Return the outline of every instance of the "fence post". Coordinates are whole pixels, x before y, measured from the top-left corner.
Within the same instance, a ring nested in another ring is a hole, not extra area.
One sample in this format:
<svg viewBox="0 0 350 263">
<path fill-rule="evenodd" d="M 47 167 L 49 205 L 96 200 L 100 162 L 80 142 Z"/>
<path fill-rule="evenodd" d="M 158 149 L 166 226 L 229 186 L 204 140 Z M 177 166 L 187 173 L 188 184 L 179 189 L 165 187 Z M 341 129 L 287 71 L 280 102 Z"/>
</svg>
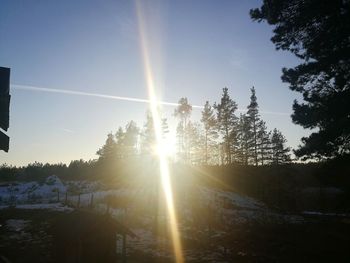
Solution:
<svg viewBox="0 0 350 263">
<path fill-rule="evenodd" d="M 81 196 L 80 192 L 78 196 L 78 201 L 77 208 L 81 207 L 80 206 L 80 194 Z"/>
<path fill-rule="evenodd" d="M 57 202 L 60 202 L 60 191 L 61 190 L 57 189 Z"/>
<path fill-rule="evenodd" d="M 68 192 L 66 190 L 65 197 L 65 204 L 67 204 L 68 198 Z"/>
<path fill-rule="evenodd" d="M 93 203 L 94 195 L 92 192 L 90 202 L 90 208 L 93 208 Z"/>
</svg>

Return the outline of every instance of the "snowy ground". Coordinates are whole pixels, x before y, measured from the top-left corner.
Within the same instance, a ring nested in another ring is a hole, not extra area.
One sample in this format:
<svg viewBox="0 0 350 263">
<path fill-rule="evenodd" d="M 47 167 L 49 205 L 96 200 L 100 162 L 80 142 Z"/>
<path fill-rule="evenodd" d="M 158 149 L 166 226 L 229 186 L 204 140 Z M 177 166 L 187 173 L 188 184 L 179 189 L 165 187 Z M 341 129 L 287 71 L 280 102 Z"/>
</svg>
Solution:
<svg viewBox="0 0 350 263">
<path fill-rule="evenodd" d="M 45 209 L 63 212 L 72 211 L 77 204 L 81 207 L 87 207 L 92 203 L 95 210 L 105 213 L 107 209 L 106 200 L 112 196 L 117 200 L 127 200 L 126 208 L 118 204 L 110 207 L 109 212 L 116 218 L 131 228 L 138 238 L 129 241 L 130 247 L 134 250 L 160 257 L 168 258 L 172 257 L 171 250 L 171 240 L 164 233 L 160 235 L 154 235 L 154 216 L 152 204 L 154 199 L 154 192 L 141 189 L 124 188 L 120 189 L 109 189 L 98 182 L 76 181 L 62 182 L 58 177 L 53 175 L 48 178 L 42 185 L 36 182 L 22 183 L 0 187 L 0 210 L 13 205 L 20 209 Z M 189 189 L 181 189 L 176 205 L 177 213 L 182 220 L 178 227 L 184 238 L 196 243 L 208 237 L 220 239 L 233 226 L 239 224 L 298 224 L 304 222 L 304 217 L 300 215 L 288 215 L 271 210 L 262 203 L 252 198 L 232 192 L 200 186 Z M 226 253 L 225 248 L 218 246 L 206 253 L 197 249 L 185 249 L 184 253 L 187 259 L 203 259 L 211 261 L 218 257 L 218 253 Z M 158 221 L 165 226 L 169 223 L 169 219 L 166 215 L 166 209 L 164 204 L 159 204 Z M 20 228 L 29 222 L 15 221 L 9 221 L 5 224 L 10 228 Z M 209 230 L 207 218 L 214 218 L 219 228 Z"/>
</svg>

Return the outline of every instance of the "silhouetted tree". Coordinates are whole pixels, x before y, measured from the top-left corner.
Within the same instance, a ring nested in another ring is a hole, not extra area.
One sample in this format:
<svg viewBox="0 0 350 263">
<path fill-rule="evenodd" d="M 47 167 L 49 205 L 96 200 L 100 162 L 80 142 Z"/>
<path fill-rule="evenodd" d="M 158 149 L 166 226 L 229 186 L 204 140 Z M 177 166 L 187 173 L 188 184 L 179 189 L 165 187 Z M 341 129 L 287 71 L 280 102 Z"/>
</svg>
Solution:
<svg viewBox="0 0 350 263">
<path fill-rule="evenodd" d="M 240 114 L 237 130 L 238 134 L 237 141 L 237 151 L 239 159 L 240 162 L 246 165 L 248 165 L 249 159 L 251 155 L 251 151 L 250 151 L 252 144 L 252 134 L 250 121 L 246 115 L 244 114 Z"/>
<path fill-rule="evenodd" d="M 282 133 L 275 128 L 272 133 L 271 138 L 271 140 L 272 160 L 273 164 L 281 164 L 290 162 L 290 156 L 289 151 L 290 153 L 290 148 L 285 146 L 286 140 Z"/>
<path fill-rule="evenodd" d="M 153 118 L 150 112 L 148 111 L 147 110 L 146 117 L 146 123 L 144 124 L 144 128 L 142 133 L 141 148 L 141 152 L 144 154 L 149 154 L 151 153 L 153 149 L 151 148 L 155 147 L 156 143 L 155 129 L 154 128 Z"/>
<path fill-rule="evenodd" d="M 194 164 L 200 164 L 203 162 L 204 158 L 203 154 L 204 142 L 203 136 L 202 136 L 200 127 L 199 123 L 188 121 L 188 123 L 185 132 L 188 139 L 188 159 L 189 163 Z"/>
<path fill-rule="evenodd" d="M 264 20 L 269 24 L 274 26 L 274 35 L 271 39 L 278 49 L 291 51 L 304 62 L 293 68 L 283 69 L 282 80 L 290 84 L 289 89 L 302 93 L 304 102 L 295 101 L 293 107 L 294 112 L 292 116 L 293 122 L 309 129 L 318 128 L 308 137 L 302 138 L 303 145 L 294 152 L 299 157 L 309 158 L 318 157 L 333 157 L 350 153 L 350 110 L 349 106 L 350 96 L 350 2 L 338 0 L 333 1 L 319 0 L 264 0 L 262 7 L 250 11 L 251 18 L 260 22 Z"/>
<path fill-rule="evenodd" d="M 233 136 L 236 136 L 235 126 L 237 121 L 237 116 L 236 118 L 235 112 L 237 109 L 237 104 L 230 97 L 228 93 L 228 89 L 225 87 L 219 104 L 215 104 L 214 106 L 217 111 L 217 118 L 219 130 L 222 134 L 225 145 L 225 149 L 227 161 L 230 165 L 232 162 L 232 141 L 234 140 Z"/>
<path fill-rule="evenodd" d="M 107 162 L 114 161 L 116 158 L 117 149 L 117 145 L 113 135 L 114 134 L 110 133 L 107 136 L 107 138 L 105 144 L 95 153 L 99 156 L 99 160 L 102 161 Z"/>
<path fill-rule="evenodd" d="M 161 122 L 161 123 L 162 134 L 163 140 L 169 132 L 169 128 L 167 118 L 163 118 L 162 117 Z"/>
<path fill-rule="evenodd" d="M 271 159 L 271 143 L 270 139 L 272 133 L 267 131 L 266 123 L 262 120 L 260 120 L 258 124 L 257 139 L 257 149 L 261 165 L 264 165 L 268 163 Z"/>
<path fill-rule="evenodd" d="M 185 156 L 185 149 L 184 142 L 185 132 L 184 125 L 182 121 L 180 121 L 177 126 L 176 128 L 177 150 L 177 155 L 180 161 L 186 161 Z"/>
<path fill-rule="evenodd" d="M 205 160 L 205 164 L 208 164 L 209 157 L 208 154 L 208 150 L 210 145 L 217 136 L 217 123 L 215 115 L 214 110 L 211 106 L 208 101 L 206 101 L 202 114 L 201 121 L 204 127 L 204 136 L 205 144 L 204 142 Z"/>
<path fill-rule="evenodd" d="M 252 86 L 251 91 L 250 103 L 247 108 L 248 110 L 246 116 L 247 119 L 250 127 L 251 133 L 250 133 L 252 137 L 250 146 L 251 154 L 249 154 L 253 157 L 254 163 L 257 167 L 258 163 L 258 126 L 260 119 L 258 107 L 257 98 L 255 92 L 255 88 L 253 87 Z"/>
<path fill-rule="evenodd" d="M 122 127 L 119 127 L 115 135 L 117 150 L 117 158 L 120 159 L 124 158 L 125 156 L 125 133 Z"/>
<path fill-rule="evenodd" d="M 179 148 L 179 153 L 181 157 L 182 159 L 183 157 L 185 161 L 187 161 L 189 148 L 188 150 L 188 139 L 186 136 L 186 130 L 188 121 L 191 115 L 192 109 L 192 107 L 188 102 L 187 98 L 181 98 L 178 103 L 179 104 L 175 110 L 174 113 L 175 117 L 179 117 L 180 121 L 177 127 L 177 136 L 180 141 L 178 142 Z"/>
<path fill-rule="evenodd" d="M 138 145 L 139 129 L 134 121 L 130 121 L 126 126 L 125 128 L 124 143 L 124 151 L 127 157 L 128 156 L 135 156 L 138 152 Z"/>
</svg>

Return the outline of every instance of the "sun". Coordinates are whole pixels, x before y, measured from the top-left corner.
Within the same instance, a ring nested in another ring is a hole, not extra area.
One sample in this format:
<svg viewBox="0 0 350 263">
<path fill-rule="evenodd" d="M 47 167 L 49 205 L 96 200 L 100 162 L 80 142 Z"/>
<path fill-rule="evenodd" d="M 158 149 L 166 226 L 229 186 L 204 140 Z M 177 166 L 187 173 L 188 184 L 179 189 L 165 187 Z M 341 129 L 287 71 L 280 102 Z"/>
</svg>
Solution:
<svg viewBox="0 0 350 263">
<path fill-rule="evenodd" d="M 174 158 L 176 154 L 176 148 L 175 141 L 169 138 L 165 139 L 163 139 L 154 147 L 155 149 L 155 153 L 159 156 L 170 157 Z"/>
</svg>

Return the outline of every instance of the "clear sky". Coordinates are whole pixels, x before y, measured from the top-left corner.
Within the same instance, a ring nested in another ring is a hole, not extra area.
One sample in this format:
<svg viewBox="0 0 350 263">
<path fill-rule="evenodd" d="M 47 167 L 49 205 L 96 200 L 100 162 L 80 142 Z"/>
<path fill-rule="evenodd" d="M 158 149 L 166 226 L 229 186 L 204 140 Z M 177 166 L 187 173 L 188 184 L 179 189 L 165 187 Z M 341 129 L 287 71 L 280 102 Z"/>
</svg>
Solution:
<svg viewBox="0 0 350 263">
<path fill-rule="evenodd" d="M 55 1 L 35 0 L 0 0 L 0 66 L 11 67 L 12 94 L 9 136 L 11 137 L 9 153 L 0 152 L 0 163 L 23 165 L 33 161 L 48 162 L 68 162 L 73 159 L 96 159 L 95 151 L 104 143 L 107 133 L 125 125 L 127 121 L 134 120 L 142 127 L 147 106 L 143 103 L 67 94 L 52 93 L 18 89 L 15 85 L 21 85 L 147 99 L 147 90 L 145 82 L 135 1 L 127 0 L 100 1 L 94 0 Z M 290 146 L 296 147 L 306 131 L 291 122 L 292 101 L 301 97 L 290 90 L 280 79 L 282 67 L 295 66 L 299 61 L 289 53 L 276 50 L 271 42 L 272 28 L 265 24 L 251 22 L 248 9 L 261 6 L 260 1 L 210 0 L 163 1 L 150 0 L 141 2 L 143 21 L 151 51 L 151 56 L 158 91 L 164 101 L 177 102 L 180 97 L 187 97 L 193 105 L 203 105 L 207 99 L 212 103 L 220 99 L 222 88 L 227 86 L 233 99 L 237 102 L 240 108 L 245 108 L 249 102 L 250 88 L 255 85 L 260 110 L 272 113 L 262 115 L 270 129 L 276 127 L 284 133 Z M 174 108 L 166 105 L 164 111 L 172 129 L 176 121 L 172 115 Z M 198 119 L 201 110 L 194 110 L 193 119 Z"/>
</svg>

